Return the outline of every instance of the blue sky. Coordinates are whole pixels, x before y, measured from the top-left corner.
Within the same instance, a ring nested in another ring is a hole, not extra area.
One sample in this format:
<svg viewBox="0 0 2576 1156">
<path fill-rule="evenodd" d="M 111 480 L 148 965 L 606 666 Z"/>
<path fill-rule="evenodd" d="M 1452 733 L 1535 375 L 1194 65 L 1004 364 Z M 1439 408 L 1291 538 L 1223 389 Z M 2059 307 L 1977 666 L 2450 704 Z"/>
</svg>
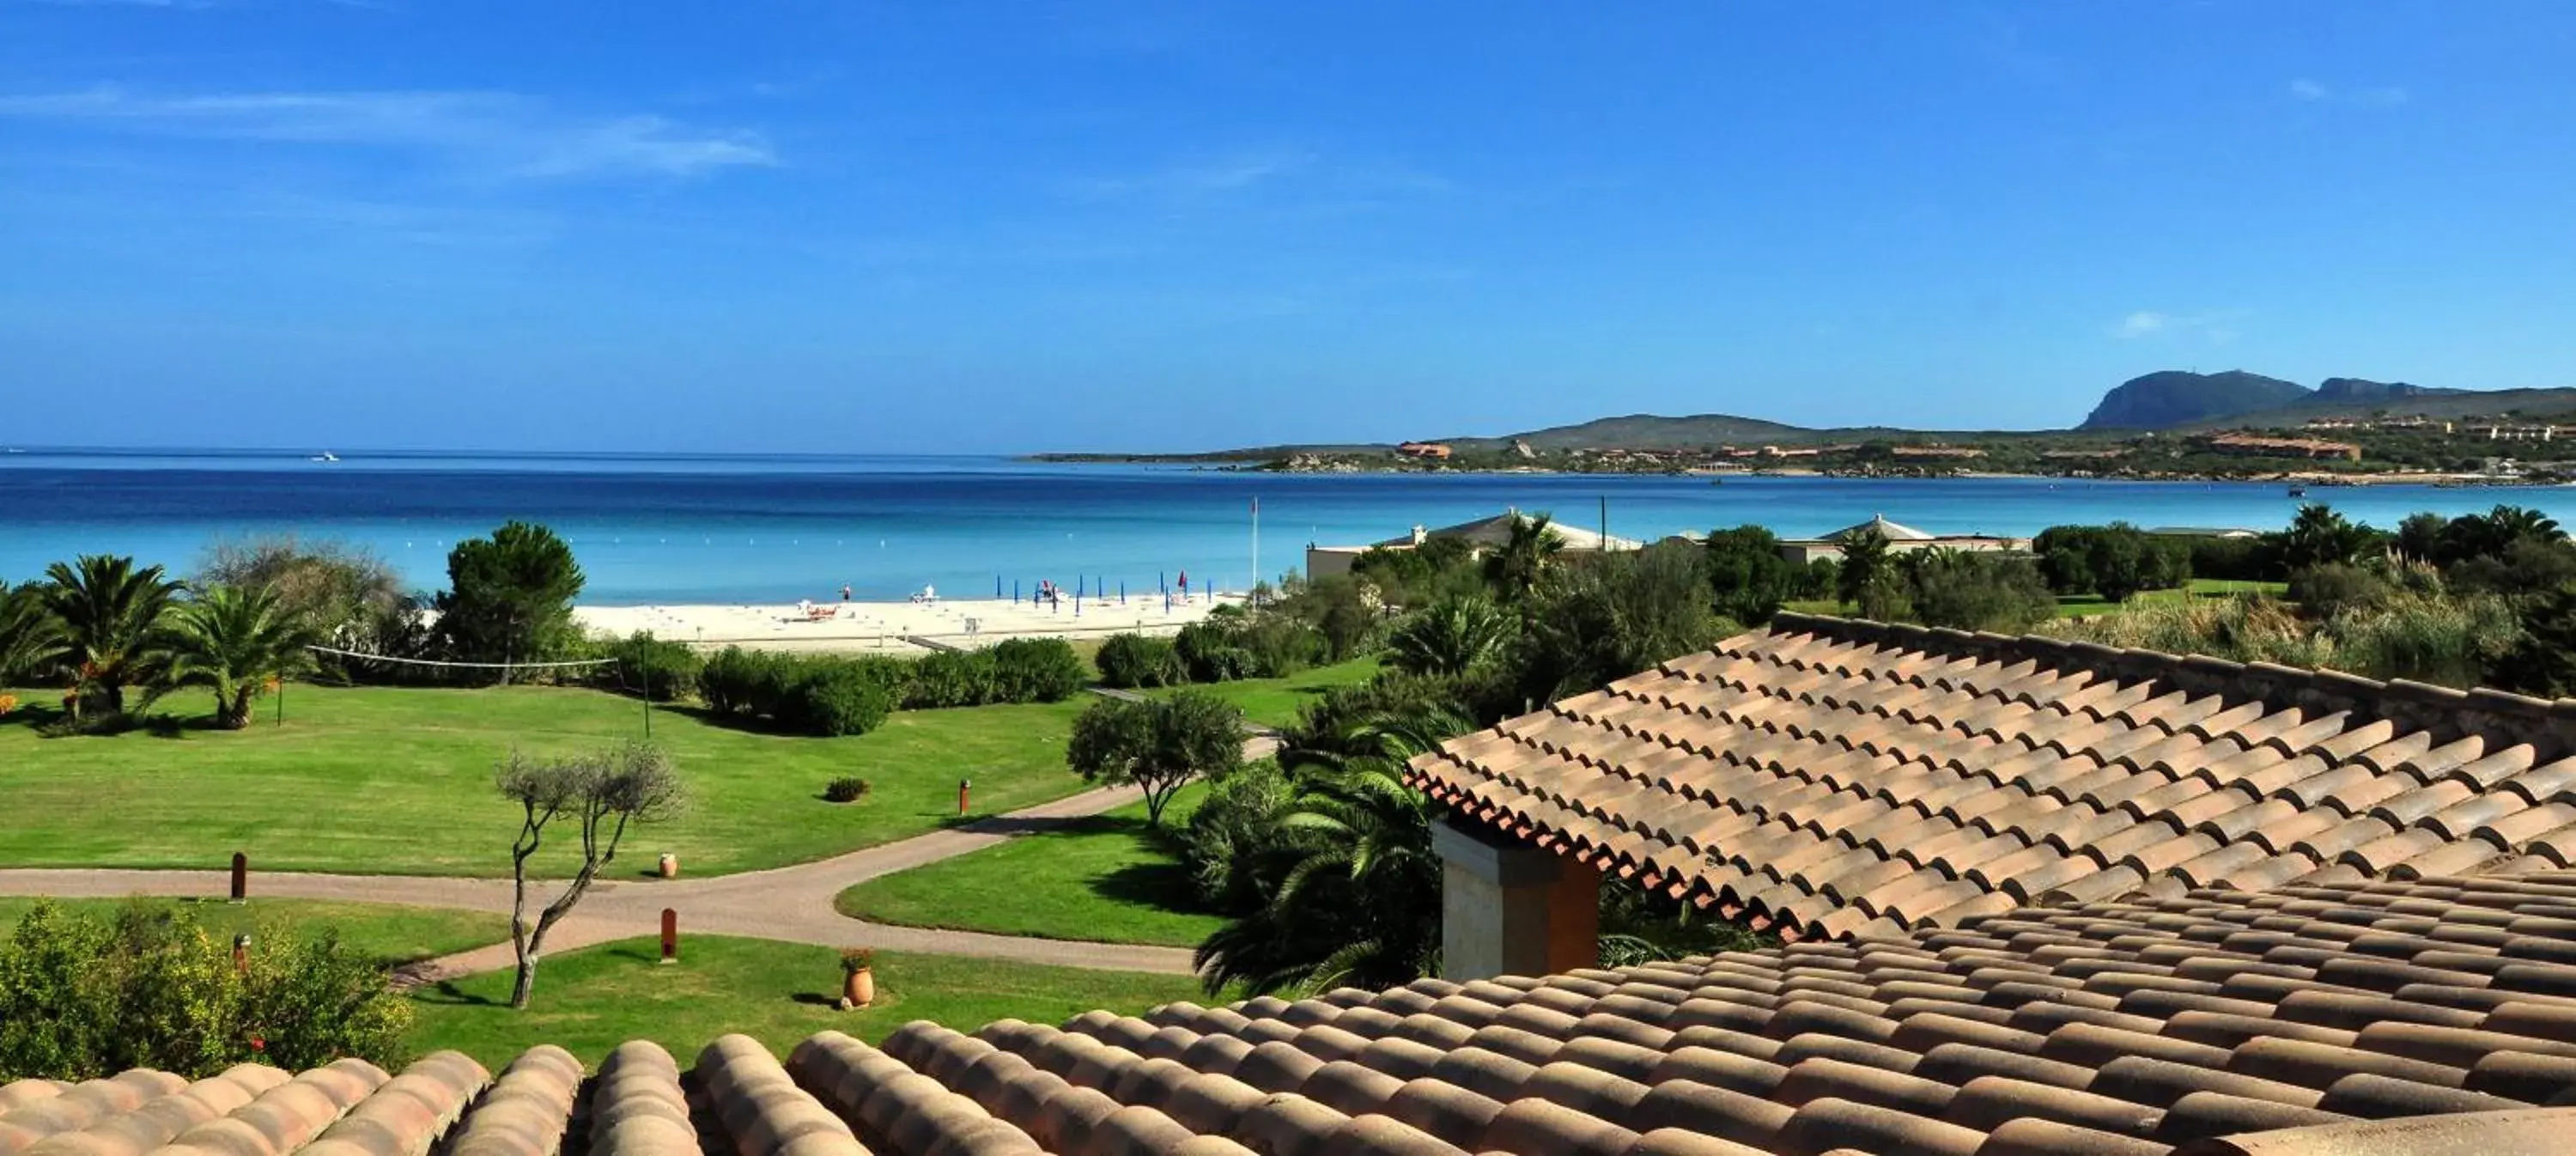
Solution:
<svg viewBox="0 0 2576 1156">
<path fill-rule="evenodd" d="M 1499 432 L 1626 412 L 1732 412 L 1809 424 L 2032 427 L 2073 424 L 2110 384 L 2156 368 L 2248 368 L 2308 382 L 2344 374 L 2477 388 L 2576 384 L 2576 5 L 2557 0 L 2203 0 L 1626 4 L 576 3 L 569 0 L 0 0 L 0 442 L 869 452 L 1153 449 Z"/>
</svg>

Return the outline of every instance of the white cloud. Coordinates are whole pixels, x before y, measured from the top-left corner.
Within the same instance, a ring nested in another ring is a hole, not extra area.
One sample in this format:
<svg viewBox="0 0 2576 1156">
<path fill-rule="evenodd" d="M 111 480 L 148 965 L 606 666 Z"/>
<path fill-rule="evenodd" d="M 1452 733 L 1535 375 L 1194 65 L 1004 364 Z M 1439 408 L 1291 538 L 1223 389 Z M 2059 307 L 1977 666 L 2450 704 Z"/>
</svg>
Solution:
<svg viewBox="0 0 2576 1156">
<path fill-rule="evenodd" d="M 0 97 L 0 117 L 51 120 L 125 131 L 213 139 L 366 147 L 428 153 L 486 178 L 560 178 L 627 174 L 691 176 L 727 167 L 774 165 L 777 158 L 755 134 L 690 129 L 657 116 L 585 117 L 560 113 L 539 99 L 508 93 L 439 91 L 222 93 L 175 96 L 141 96 L 113 86 L 74 92 Z"/>
<path fill-rule="evenodd" d="M 2338 88 L 2310 78 L 2299 78 L 2289 82 L 2288 93 L 2292 99 L 2303 103 L 2334 104 L 2358 107 L 2391 107 L 2407 103 L 2412 98 L 2408 89 L 2392 86 L 2349 88 Z"/>
<path fill-rule="evenodd" d="M 2234 324 L 2246 315 L 2243 311 L 2214 312 L 2193 314 L 2176 314 L 2152 310 L 2138 310 L 2127 314 L 2110 331 L 2113 336 L 2125 340 L 2193 334 L 2214 342 L 2229 342 L 2239 335 Z"/>
<path fill-rule="evenodd" d="M 2160 312 L 2141 310 L 2127 315 L 2115 329 L 2115 334 L 2123 338 L 2133 339 L 2164 331 L 2172 327 L 2175 321 L 2173 317 Z"/>
<path fill-rule="evenodd" d="M 1195 160 L 1154 171 L 1126 176 L 1085 178 L 1071 183 L 1077 193 L 1090 197 L 1155 196 L 1171 198 L 1195 198 L 1236 192 L 1299 173 L 1311 167 L 1317 159 L 1312 153 L 1282 150 L 1228 154 Z"/>
</svg>

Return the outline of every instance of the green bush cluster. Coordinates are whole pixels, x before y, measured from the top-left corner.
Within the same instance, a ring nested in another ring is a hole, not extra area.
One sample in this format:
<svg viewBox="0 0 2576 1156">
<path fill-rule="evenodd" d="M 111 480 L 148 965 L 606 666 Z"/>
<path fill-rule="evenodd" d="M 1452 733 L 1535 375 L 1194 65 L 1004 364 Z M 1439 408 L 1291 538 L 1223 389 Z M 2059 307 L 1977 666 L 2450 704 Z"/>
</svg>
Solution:
<svg viewBox="0 0 2576 1156">
<path fill-rule="evenodd" d="M 0 1072 L 12 1076 L 86 1081 L 141 1067 L 193 1077 L 212 1076 L 235 1064 L 256 1061 L 294 1072 L 352 1055 L 391 1069 L 400 1062 L 412 1012 L 377 962 L 331 935 L 303 940 L 281 925 L 254 931 L 246 968 L 236 968 L 230 943 L 210 934 L 185 911 L 157 912 L 134 906 L 107 917 L 80 916 L 40 902 L 0 945 Z"/>
<path fill-rule="evenodd" d="M 706 661 L 696 676 L 696 691 L 715 715 L 762 721 L 783 729 L 826 736 L 861 734 L 873 729 L 893 710 L 1061 700 L 1079 691 L 1088 677 L 1077 653 L 1062 639 L 1014 639 L 981 651 L 936 653 L 915 661 L 872 656 L 796 655 L 729 647 Z"/>
<path fill-rule="evenodd" d="M 872 791 L 872 783 L 866 778 L 854 776 L 836 777 L 828 783 L 824 792 L 825 801 L 836 803 L 853 802 L 863 798 Z"/>
<path fill-rule="evenodd" d="M 1146 688 L 1180 685 L 1188 682 L 1188 670 L 1182 662 L 1173 639 L 1121 632 L 1106 639 L 1093 660 L 1104 684 L 1114 688 Z"/>
<path fill-rule="evenodd" d="M 1079 691 L 1087 679 L 1087 671 L 1068 641 L 1051 639 L 1010 639 L 985 650 L 935 653 L 913 662 L 901 701 L 903 709 L 923 709 L 1008 703 L 1060 701 Z"/>
<path fill-rule="evenodd" d="M 2032 541 L 2039 574 L 2053 592 L 2063 595 L 2093 593 L 2112 602 L 2124 602 L 2140 591 L 2185 586 L 2192 576 L 2193 549 L 2187 539 L 2151 535 L 2123 521 L 2103 526 L 2067 525 L 2047 528 Z"/>
<path fill-rule="evenodd" d="M 700 693 L 713 713 L 740 719 L 762 720 L 782 729 L 823 736 L 863 734 L 877 726 L 892 709 L 909 677 L 908 664 L 887 658 L 781 654 L 729 647 L 706 662 L 699 679 Z"/>
<path fill-rule="evenodd" d="M 1104 684 L 1112 687 L 1139 688 L 1284 677 L 1336 658 L 1335 633 L 1299 615 L 1271 609 L 1248 613 L 1236 607 L 1221 607 L 1206 619 L 1186 625 L 1170 640 L 1124 632 L 1107 638 L 1094 660 Z M 1355 633 L 1348 641 L 1357 646 L 1361 637 Z"/>
<path fill-rule="evenodd" d="M 706 665 L 704 657 L 685 643 L 658 639 L 650 632 L 638 632 L 602 647 L 600 656 L 617 660 L 617 666 L 604 668 L 598 683 L 603 689 L 644 696 L 656 701 L 670 701 L 698 696 L 700 676 Z"/>
</svg>

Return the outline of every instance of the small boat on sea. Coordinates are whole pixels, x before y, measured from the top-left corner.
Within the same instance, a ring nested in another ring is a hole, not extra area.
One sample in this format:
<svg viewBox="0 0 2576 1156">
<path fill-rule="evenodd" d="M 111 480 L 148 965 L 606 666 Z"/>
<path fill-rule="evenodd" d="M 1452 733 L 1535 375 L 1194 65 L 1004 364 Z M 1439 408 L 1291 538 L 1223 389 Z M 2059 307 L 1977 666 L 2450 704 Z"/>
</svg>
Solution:
<svg viewBox="0 0 2576 1156">
<path fill-rule="evenodd" d="M 313 456 L 308 460 L 317 463 L 336 463 L 340 461 L 336 454 L 329 451 L 326 451 L 320 454 Z"/>
<path fill-rule="evenodd" d="M 2307 493 L 2306 486 L 2298 484 L 2292 484 L 2287 487 L 2287 496 L 2293 498 L 2305 497 Z"/>
</svg>

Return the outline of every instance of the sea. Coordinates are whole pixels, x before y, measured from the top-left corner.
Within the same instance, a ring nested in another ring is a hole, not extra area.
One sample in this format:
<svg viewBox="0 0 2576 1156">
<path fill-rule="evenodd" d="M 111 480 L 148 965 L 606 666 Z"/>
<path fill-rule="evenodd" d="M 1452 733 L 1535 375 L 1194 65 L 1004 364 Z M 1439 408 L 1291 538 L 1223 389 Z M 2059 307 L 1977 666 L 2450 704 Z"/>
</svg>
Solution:
<svg viewBox="0 0 2576 1156">
<path fill-rule="evenodd" d="M 251 535 L 286 534 L 358 544 L 384 557 L 418 590 L 442 587 L 448 548 L 515 518 L 543 523 L 570 541 L 587 576 L 584 604 L 767 604 L 835 598 L 844 584 L 860 599 L 897 600 L 930 586 L 947 598 L 1008 596 L 1046 581 L 1115 593 L 1159 590 L 1186 574 L 1195 589 L 1235 590 L 1300 569 L 1307 544 L 1364 544 L 1519 509 L 1633 539 L 1759 523 L 1786 537 L 1815 536 L 1880 515 L 1929 532 L 2028 535 L 2055 524 L 2125 521 L 2148 527 L 2278 529 L 2308 500 L 2385 527 L 2420 509 L 2449 515 L 2515 503 L 2576 525 L 2576 488 L 2382 486 L 2314 487 L 2300 500 L 2278 483 L 2101 481 L 2054 479 L 1889 479 L 1513 474 L 1281 474 L 1161 465 L 1045 463 L 997 457 L 676 455 L 396 452 L 221 450 L 25 449 L 0 449 L 0 582 L 32 580 L 51 562 L 86 553 L 128 554 L 186 575 L 214 542 Z"/>
</svg>

